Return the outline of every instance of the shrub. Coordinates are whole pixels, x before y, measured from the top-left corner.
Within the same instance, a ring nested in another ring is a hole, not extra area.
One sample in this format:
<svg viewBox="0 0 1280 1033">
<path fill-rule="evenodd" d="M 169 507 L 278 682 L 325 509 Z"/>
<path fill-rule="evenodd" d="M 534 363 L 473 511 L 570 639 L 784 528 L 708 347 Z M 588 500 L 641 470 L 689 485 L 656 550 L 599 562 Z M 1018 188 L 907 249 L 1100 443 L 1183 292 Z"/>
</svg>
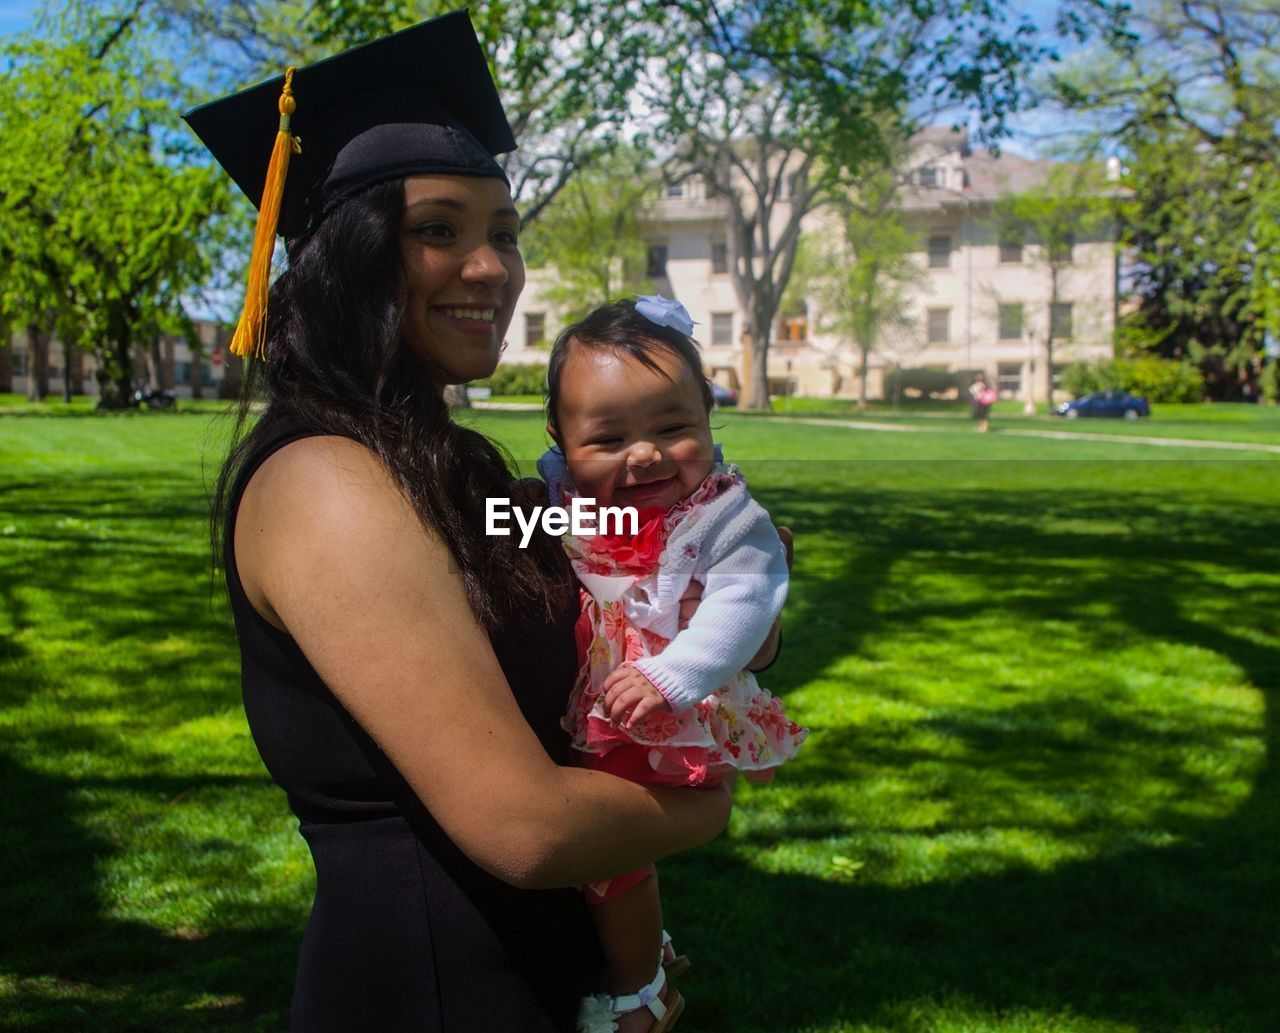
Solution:
<svg viewBox="0 0 1280 1033">
<path fill-rule="evenodd" d="M 1092 365 L 1080 362 L 1071 364 L 1063 373 L 1063 387 L 1076 397 L 1098 390 L 1121 390 L 1145 397 L 1154 403 L 1198 402 L 1205 392 L 1202 372 L 1191 362 L 1165 359 L 1153 355 L 1129 359 L 1105 360 Z"/>
<path fill-rule="evenodd" d="M 1273 358 L 1264 365 L 1259 381 L 1259 385 L 1264 399 L 1272 404 L 1280 402 L 1280 359 Z"/>
<path fill-rule="evenodd" d="M 1074 362 L 1063 371 L 1061 381 L 1063 388 L 1075 398 L 1097 391 L 1107 389 L 1110 385 L 1104 380 L 1103 367 L 1112 365 L 1112 363 L 1100 363 L 1093 365 L 1082 362 Z"/>
<path fill-rule="evenodd" d="M 520 364 L 499 364 L 492 377 L 472 383 L 476 387 L 489 387 L 493 395 L 545 395 L 547 365 L 538 363 Z"/>
</svg>

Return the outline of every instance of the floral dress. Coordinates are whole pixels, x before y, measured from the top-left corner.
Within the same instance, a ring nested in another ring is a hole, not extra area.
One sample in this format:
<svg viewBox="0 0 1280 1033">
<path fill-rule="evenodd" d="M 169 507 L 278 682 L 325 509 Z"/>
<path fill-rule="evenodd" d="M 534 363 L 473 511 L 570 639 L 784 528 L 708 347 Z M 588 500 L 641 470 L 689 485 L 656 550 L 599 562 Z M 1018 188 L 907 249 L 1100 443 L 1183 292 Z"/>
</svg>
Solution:
<svg viewBox="0 0 1280 1033">
<path fill-rule="evenodd" d="M 740 670 L 691 707 L 651 712 L 630 730 L 613 726 L 601 708 L 602 687 L 609 674 L 620 666 L 662 653 L 671 640 L 655 629 L 674 630 L 678 617 L 670 611 L 678 602 L 656 607 L 658 574 L 668 557 L 667 542 L 681 522 L 700 519 L 711 502 L 727 491 L 746 491 L 740 473 L 731 465 L 717 464 L 697 490 L 667 511 L 643 511 L 638 535 L 563 536 L 564 546 L 582 584 L 582 611 L 575 630 L 581 667 L 563 723 L 577 750 L 606 756 L 620 747 L 641 748 L 650 771 L 635 780 L 697 785 L 733 769 L 758 772 L 774 768 L 794 756 L 808 732 L 787 717 L 779 700 L 758 685 L 752 673 Z M 697 543 L 686 540 L 680 549 L 697 550 Z"/>
</svg>

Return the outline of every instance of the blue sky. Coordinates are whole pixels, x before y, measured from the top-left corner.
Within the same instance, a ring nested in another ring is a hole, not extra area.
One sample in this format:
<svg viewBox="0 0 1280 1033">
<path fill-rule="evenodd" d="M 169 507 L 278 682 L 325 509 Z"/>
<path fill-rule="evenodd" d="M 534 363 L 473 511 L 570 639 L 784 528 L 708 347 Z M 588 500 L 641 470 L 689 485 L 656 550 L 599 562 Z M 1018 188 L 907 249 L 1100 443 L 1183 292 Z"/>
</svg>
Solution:
<svg viewBox="0 0 1280 1033">
<path fill-rule="evenodd" d="M 35 14 L 42 5 L 34 0 L 0 0 L 0 36 L 10 35 L 24 30 L 32 26 Z"/>
<path fill-rule="evenodd" d="M 1030 112 L 1014 118 L 1011 125 L 1013 136 L 1004 143 L 1008 149 L 1019 153 L 1034 154 L 1040 149 L 1040 142 L 1034 138 L 1046 129 L 1061 128 L 1060 116 L 1049 116 L 1044 112 Z M 0 0 L 0 38 L 30 29 L 44 4 L 43 0 Z M 1013 0 L 1011 7 L 1020 13 L 1029 14 L 1044 29 L 1050 28 L 1057 5 L 1053 0 Z M 1070 43 L 1061 48 L 1068 51 Z M 1018 129 L 1025 129 L 1027 133 L 1020 133 Z"/>
</svg>

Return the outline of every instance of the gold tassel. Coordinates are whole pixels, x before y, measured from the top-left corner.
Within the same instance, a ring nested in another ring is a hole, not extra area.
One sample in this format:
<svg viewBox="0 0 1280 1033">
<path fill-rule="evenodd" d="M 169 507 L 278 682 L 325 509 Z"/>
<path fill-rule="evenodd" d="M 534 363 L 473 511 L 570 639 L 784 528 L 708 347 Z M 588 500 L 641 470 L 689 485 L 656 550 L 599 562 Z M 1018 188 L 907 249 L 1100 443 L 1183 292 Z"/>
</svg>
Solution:
<svg viewBox="0 0 1280 1033">
<path fill-rule="evenodd" d="M 295 67 L 286 70 L 284 86 L 278 104 L 280 115 L 279 128 L 270 159 L 258 217 L 251 257 L 245 303 L 238 325 L 229 347 L 233 354 L 243 357 L 253 354 L 257 358 L 262 358 L 264 353 L 268 289 L 277 228 L 291 153 L 301 153 L 299 141 L 290 133 L 290 121 L 296 107 L 291 85 Z"/>
</svg>

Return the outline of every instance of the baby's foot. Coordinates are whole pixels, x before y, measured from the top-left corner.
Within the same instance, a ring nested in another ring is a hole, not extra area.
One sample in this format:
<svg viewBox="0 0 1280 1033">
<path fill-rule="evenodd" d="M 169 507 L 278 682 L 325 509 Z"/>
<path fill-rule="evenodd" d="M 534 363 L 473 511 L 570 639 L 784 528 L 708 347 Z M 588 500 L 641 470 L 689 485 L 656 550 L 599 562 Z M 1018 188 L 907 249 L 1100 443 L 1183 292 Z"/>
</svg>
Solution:
<svg viewBox="0 0 1280 1033">
<path fill-rule="evenodd" d="M 616 1020 L 618 1033 L 649 1033 L 656 1028 L 670 1028 L 670 1021 L 664 1027 L 648 1007 L 642 1007 L 637 1010 L 622 1014 Z M 664 987 L 657 996 L 664 1005 L 668 1004 L 670 996 L 673 991 L 668 987 Z"/>
<path fill-rule="evenodd" d="M 684 974 L 690 968 L 690 962 L 687 956 L 682 954 L 677 954 L 672 944 L 670 935 L 663 930 L 661 963 L 668 980 L 677 978 Z"/>
</svg>

